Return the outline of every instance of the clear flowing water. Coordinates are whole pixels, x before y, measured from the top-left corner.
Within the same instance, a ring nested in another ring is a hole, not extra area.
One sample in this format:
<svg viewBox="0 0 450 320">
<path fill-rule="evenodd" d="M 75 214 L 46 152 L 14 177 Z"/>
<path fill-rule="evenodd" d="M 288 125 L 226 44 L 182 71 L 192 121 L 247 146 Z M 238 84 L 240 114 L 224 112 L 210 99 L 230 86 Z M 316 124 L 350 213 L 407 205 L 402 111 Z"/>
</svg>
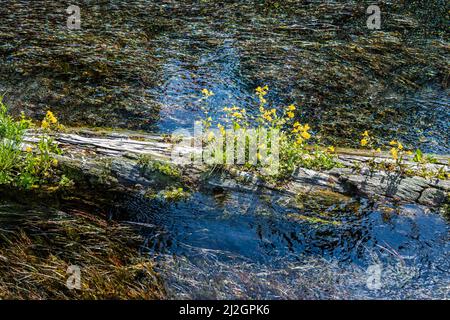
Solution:
<svg viewBox="0 0 450 320">
<path fill-rule="evenodd" d="M 272 90 L 268 98 L 273 107 L 278 108 L 300 101 L 306 93 L 294 93 L 295 84 L 283 79 L 267 79 L 265 75 L 258 81 L 252 78 L 253 69 L 241 63 L 250 53 L 240 48 L 239 43 L 232 35 L 215 33 L 205 34 L 206 26 L 198 31 L 204 36 L 199 39 L 192 35 L 164 36 L 155 42 L 157 55 L 163 57 L 165 62 L 161 69 L 161 84 L 147 91 L 160 103 L 160 115 L 157 123 L 159 132 L 172 132 L 178 129 L 192 129 L 196 120 L 211 116 L 215 122 L 220 122 L 224 114 L 221 108 L 234 106 L 245 107 L 248 113 L 258 113 L 258 104 L 255 98 L 254 88 L 259 85 L 268 84 Z M 450 112 L 449 91 L 435 86 L 429 86 L 412 93 L 399 92 L 388 90 L 382 96 L 374 97 L 374 104 L 381 105 L 379 110 L 368 112 L 366 108 L 357 104 L 341 105 L 332 104 L 315 106 L 316 110 L 304 110 L 308 105 L 301 106 L 303 121 L 314 122 L 319 126 L 331 128 L 333 137 L 323 137 L 337 142 L 352 145 L 358 140 L 345 142 L 345 130 L 350 130 L 348 122 L 356 116 L 355 123 L 376 132 L 384 131 L 387 135 L 379 138 L 381 142 L 398 137 L 411 147 L 419 147 L 425 152 L 445 154 L 449 152 Z M 282 72 L 286 67 L 286 57 L 275 55 L 268 57 Z M 200 93 L 203 87 L 213 91 L 215 95 L 207 100 L 202 99 Z M 215 38 L 220 44 L 207 44 Z M 316 126 L 314 132 L 321 134 Z M 267 66 L 261 65 L 261 71 Z M 302 66 L 297 66 L 299 73 Z M 334 118 L 326 113 L 334 114 Z M 272 39 L 279 45 L 277 39 Z"/>
<path fill-rule="evenodd" d="M 176 18 L 176 28 L 160 34 L 150 41 L 150 46 L 155 49 L 155 55 L 161 63 L 156 84 L 147 90 L 159 106 L 158 130 L 168 132 L 181 128 L 192 128 L 196 119 L 205 118 L 205 111 L 216 121 L 220 121 L 223 107 L 237 106 L 244 107 L 251 113 L 259 112 L 253 91 L 259 85 L 268 85 L 271 89 L 268 99 L 274 108 L 278 108 L 294 103 L 300 107 L 301 120 L 312 124 L 314 132 L 324 140 L 339 145 L 357 145 L 360 132 L 369 128 L 381 143 L 400 138 L 411 147 L 421 147 L 425 152 L 449 153 L 450 112 L 449 93 L 446 87 L 425 79 L 437 73 L 426 67 L 421 72 L 416 68 L 424 61 L 410 61 L 410 52 L 417 50 L 430 53 L 434 49 L 422 39 L 396 33 L 376 34 L 366 33 L 357 18 L 343 25 L 338 19 L 345 17 L 346 10 L 330 3 L 329 12 L 308 21 L 305 13 L 318 9 L 314 6 L 292 15 L 277 12 L 265 13 L 249 8 L 236 12 L 226 7 L 211 15 L 204 13 L 193 15 L 191 10 L 179 9 L 186 15 Z M 206 101 L 202 100 L 200 92 L 204 87 L 212 90 L 216 95 Z M 423 82 L 413 88 L 401 85 L 405 78 Z M 377 70 L 379 63 L 391 66 L 391 72 Z M 359 46 L 361 50 L 353 53 L 351 48 Z"/>
<path fill-rule="evenodd" d="M 268 84 L 272 90 L 268 100 L 276 107 L 294 103 L 299 107 L 299 120 L 310 123 L 315 137 L 320 137 L 323 143 L 344 146 L 357 146 L 362 131 L 371 130 L 381 143 L 400 138 L 410 148 L 419 147 L 428 152 L 449 153 L 449 111 L 447 34 L 437 27 L 447 12 L 441 1 L 427 1 L 425 5 L 383 1 L 383 28 L 376 32 L 366 29 L 366 11 L 368 1 L 283 1 L 274 3 L 261 0 L 243 1 L 190 1 L 136 0 L 131 2 L 111 1 L 99 4 L 90 0 L 85 1 L 82 29 L 76 32 L 67 31 L 65 7 L 56 2 L 14 0 L 4 5 L 4 18 L 0 27 L 0 70 L 4 76 L 0 80 L 0 90 L 7 93 L 6 100 L 17 114 L 22 111 L 38 119 L 51 107 L 65 124 L 104 126 L 163 131 L 192 127 L 195 120 L 207 109 L 213 118 L 219 120 L 222 108 L 235 104 L 254 111 L 254 88 L 260 85 Z M 207 102 L 200 100 L 202 88 L 210 88 L 216 95 Z"/>
<path fill-rule="evenodd" d="M 170 205 L 166 203 L 132 204 L 134 215 L 131 219 L 141 224 L 141 233 L 146 236 L 145 249 L 157 257 L 159 271 L 163 277 L 171 298 L 240 298 L 283 299 L 374 298 L 397 299 L 448 298 L 450 281 L 450 225 L 442 216 L 425 208 L 414 205 L 395 207 L 370 205 L 363 200 L 341 199 L 322 199 L 315 194 L 292 203 L 292 198 L 277 194 L 250 194 L 235 192 L 219 193 L 197 193 L 185 202 Z M 371 280 L 376 275 L 373 270 L 380 270 L 378 281 L 372 284 Z"/>
<path fill-rule="evenodd" d="M 181 202 L 170 203 L 138 198 L 116 199 L 116 205 L 110 209 L 111 215 L 122 219 L 122 223 L 131 224 L 145 240 L 142 244 L 142 252 L 156 261 L 156 269 L 162 279 L 169 298 L 186 299 L 367 299 L 375 298 L 392 299 L 435 299 L 450 298 L 450 222 L 437 213 L 416 205 L 393 206 L 388 204 L 371 205 L 363 199 L 355 200 L 338 194 L 322 198 L 318 195 L 307 195 L 297 198 L 274 192 L 263 192 L 252 194 L 234 191 L 214 192 L 204 190 Z M 71 210 L 79 211 L 77 202 L 52 199 L 45 206 L 41 203 L 9 200 L 0 202 L 0 236 L 6 236 L 18 229 L 34 232 L 33 223 L 45 223 L 50 220 L 69 219 Z"/>
<path fill-rule="evenodd" d="M 299 1 L 278 10 L 264 1 L 153 1 L 138 0 L 131 2 L 111 1 L 99 5 L 86 0 L 82 31 L 69 33 L 65 28 L 65 7 L 55 3 L 12 1 L 4 6 L 5 16 L 0 28 L 0 69 L 3 75 L 0 86 L 14 112 L 24 111 L 38 119 L 50 107 L 67 124 L 110 126 L 168 132 L 181 128 L 190 128 L 206 111 L 218 122 L 222 108 L 235 104 L 256 113 L 254 87 L 267 84 L 271 89 L 268 99 L 276 107 L 294 103 L 299 106 L 301 121 L 310 123 L 314 134 L 321 137 L 323 142 L 340 146 L 356 146 L 363 130 L 371 130 L 381 143 L 400 138 L 409 147 L 420 147 L 426 152 L 449 154 L 450 116 L 448 82 L 448 47 L 445 41 L 434 35 L 424 36 L 411 14 L 391 13 L 396 4 L 386 3 L 386 24 L 380 32 L 370 32 L 365 27 L 365 6 L 364 2 Z M 317 197 L 294 200 L 278 195 L 244 194 L 230 191 L 216 194 L 208 192 L 196 193 L 189 200 L 175 204 L 129 201 L 124 212 L 128 219 L 140 225 L 139 232 L 146 236 L 144 251 L 156 256 L 160 270 L 171 298 L 448 298 L 450 285 L 449 222 L 437 213 L 415 205 L 395 207 L 372 205 L 359 200 L 335 199 L 330 202 Z M 380 284 L 373 289 L 373 267 L 381 269 Z M 3 210 L 1 224 L 22 214 Z M 209 101 L 200 100 L 203 87 L 212 90 L 215 94 Z M 42 206 L 30 209 L 46 212 Z"/>
</svg>

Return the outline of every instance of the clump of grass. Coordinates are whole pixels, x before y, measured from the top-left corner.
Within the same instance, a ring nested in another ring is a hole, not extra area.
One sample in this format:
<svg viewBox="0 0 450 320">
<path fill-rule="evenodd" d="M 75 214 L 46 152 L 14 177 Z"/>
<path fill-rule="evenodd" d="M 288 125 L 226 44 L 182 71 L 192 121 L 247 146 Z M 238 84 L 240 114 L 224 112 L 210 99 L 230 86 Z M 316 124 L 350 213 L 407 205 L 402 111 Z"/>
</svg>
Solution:
<svg viewBox="0 0 450 320">
<path fill-rule="evenodd" d="M 177 187 L 173 187 L 165 189 L 161 193 L 162 197 L 167 201 L 180 201 L 185 199 L 189 197 L 189 193 L 187 192 L 181 187 L 175 188 Z"/>
<path fill-rule="evenodd" d="M 394 140 L 390 141 L 388 147 L 390 156 L 392 161 L 375 161 L 375 156 L 380 154 L 385 147 L 381 145 L 377 145 L 375 140 L 367 130 L 362 135 L 362 139 L 359 141 L 361 146 L 372 150 L 373 159 L 369 160 L 369 166 L 371 170 L 376 170 L 393 171 L 405 176 L 417 176 L 425 178 L 435 178 L 443 180 L 450 178 L 450 173 L 446 170 L 445 166 L 436 167 L 431 169 L 429 165 L 436 164 L 437 160 L 431 155 L 425 155 L 419 148 L 414 152 L 405 148 L 401 142 L 402 141 Z M 406 161 L 408 157 L 416 164 L 415 168 L 407 164 Z"/>
<path fill-rule="evenodd" d="M 13 119 L 8 113 L 8 109 L 4 103 L 2 97 L 0 97 L 0 185 L 7 185 L 20 188 L 27 189 L 37 188 L 43 186 L 65 186 L 70 184 L 65 177 L 60 177 L 58 170 L 58 160 L 54 157 L 61 152 L 54 140 L 50 137 L 49 133 L 54 130 L 60 130 L 63 128 L 58 121 L 52 112 L 48 111 L 41 123 L 41 134 L 38 143 L 28 144 L 24 144 L 24 136 L 27 130 L 33 126 L 32 122 L 23 116 L 18 120 Z"/>
<path fill-rule="evenodd" d="M 5 299 L 160 299 L 164 297 L 162 286 L 153 270 L 153 261 L 139 254 L 138 247 L 142 240 L 130 227 L 114 222 L 108 222 L 102 219 L 80 211 L 65 214 L 60 212 L 50 219 L 37 215 L 28 218 L 18 229 L 0 232 L 0 298 Z M 80 266 L 81 275 L 81 289 L 69 289 L 66 285 L 69 275 L 66 270 L 72 265 Z"/>
<path fill-rule="evenodd" d="M 162 175 L 176 179 L 181 179 L 181 174 L 180 170 L 176 167 L 168 163 L 152 159 L 151 156 L 143 155 L 138 158 L 138 163 L 141 167 L 143 173 L 150 172 L 162 174 Z"/>
</svg>

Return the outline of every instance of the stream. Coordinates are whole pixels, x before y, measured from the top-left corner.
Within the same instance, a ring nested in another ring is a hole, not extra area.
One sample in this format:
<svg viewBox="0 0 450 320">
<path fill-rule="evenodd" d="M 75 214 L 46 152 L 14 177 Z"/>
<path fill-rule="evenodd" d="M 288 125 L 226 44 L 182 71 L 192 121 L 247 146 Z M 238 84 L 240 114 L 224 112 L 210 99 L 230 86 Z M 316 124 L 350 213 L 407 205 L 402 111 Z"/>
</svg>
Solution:
<svg viewBox="0 0 450 320">
<path fill-rule="evenodd" d="M 361 131 L 370 130 L 380 144 L 399 138 L 408 148 L 421 148 L 425 153 L 450 154 L 450 103 L 444 67 L 448 52 L 440 44 L 420 35 L 411 37 L 407 25 L 415 21 L 410 14 L 404 19 L 393 13 L 387 21 L 386 32 L 369 32 L 364 29 L 364 7 L 354 2 L 320 4 L 312 0 L 288 13 L 254 3 L 194 1 L 136 1 L 123 11 L 120 2 L 111 1 L 108 5 L 94 5 L 83 21 L 85 28 L 69 37 L 58 23 L 61 11 L 47 15 L 47 24 L 39 30 L 50 39 L 48 44 L 35 37 L 31 22 L 19 28 L 15 17 L 22 9 L 9 10 L 8 26 L 0 28 L 0 34 L 9 44 L 0 46 L 1 70 L 10 77 L 0 80 L 0 90 L 9 92 L 6 98 L 15 112 L 23 111 L 38 120 L 49 106 L 65 124 L 128 128 L 163 133 L 192 128 L 195 120 L 208 115 L 217 123 L 223 116 L 222 108 L 237 105 L 254 114 L 259 111 L 254 91 L 257 86 L 267 84 L 271 90 L 267 97 L 273 107 L 278 108 L 294 103 L 299 106 L 301 121 L 311 124 L 313 135 L 325 145 L 357 147 Z M 292 200 L 283 195 L 200 190 L 186 200 L 174 203 L 136 199 L 123 199 L 120 220 L 133 225 L 144 238 L 142 253 L 154 259 L 170 299 L 450 299 L 450 221 L 441 214 L 420 205 L 397 205 L 344 197 L 309 195 Z M 18 216 L 3 208 L 14 207 L 14 202 L 0 204 L 0 222 L 14 221 Z M 200 98 L 203 87 L 213 91 L 215 95 L 206 101 Z M 97 17 L 106 11 L 111 22 L 99 25 Z M 45 218 L 45 209 L 31 205 L 29 210 L 41 210 Z M 8 33 L 17 28 L 21 37 Z M 41 49 L 30 55 L 32 45 Z M 28 1 L 17 1 L 24 9 Z"/>
<path fill-rule="evenodd" d="M 372 298 L 401 299 L 448 298 L 450 275 L 450 227 L 448 221 L 437 213 L 416 205 L 390 206 L 374 206 L 365 201 L 346 198 L 321 199 L 318 195 L 306 196 L 293 205 L 291 199 L 281 196 L 258 195 L 235 192 L 211 193 L 196 193 L 186 201 L 171 205 L 159 203 L 146 204 L 133 202 L 131 206 L 132 220 L 140 224 L 140 232 L 146 236 L 143 250 L 157 255 L 158 269 L 165 279 L 166 288 L 171 298 L 204 299 L 366 299 Z M 369 280 L 374 268 L 380 271 L 378 281 L 373 286 Z"/>
</svg>

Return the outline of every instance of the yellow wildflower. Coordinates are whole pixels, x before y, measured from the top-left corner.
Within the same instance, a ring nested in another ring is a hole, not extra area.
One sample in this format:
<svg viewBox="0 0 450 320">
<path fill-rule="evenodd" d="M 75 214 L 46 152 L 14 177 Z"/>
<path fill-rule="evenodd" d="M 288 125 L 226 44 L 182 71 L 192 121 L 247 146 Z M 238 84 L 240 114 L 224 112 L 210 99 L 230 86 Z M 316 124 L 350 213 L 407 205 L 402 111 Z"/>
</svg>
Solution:
<svg viewBox="0 0 450 320">
<path fill-rule="evenodd" d="M 55 124 L 57 123 L 57 119 L 51 111 L 47 111 L 46 116 L 46 120 L 47 118 L 49 122 L 50 120 L 50 123 Z"/>
<path fill-rule="evenodd" d="M 237 112 L 234 112 L 232 115 L 232 117 L 238 118 L 242 118 L 243 117 L 241 113 Z"/>
<path fill-rule="evenodd" d="M 269 89 L 267 85 L 263 87 L 258 86 L 256 89 L 257 94 L 261 96 L 263 96 L 267 94 Z"/>
<path fill-rule="evenodd" d="M 365 138 L 360 141 L 361 146 L 363 146 L 363 147 L 367 145 L 368 144 L 368 140 Z"/>
<path fill-rule="evenodd" d="M 290 111 L 295 111 L 296 109 L 297 108 L 293 105 L 291 105 L 287 107 L 287 110 Z"/>
<path fill-rule="evenodd" d="M 264 119 L 270 122 L 274 120 L 273 119 L 271 115 L 271 113 L 266 112 L 263 116 Z"/>
<path fill-rule="evenodd" d="M 333 146 L 329 146 L 328 149 L 329 152 L 334 153 L 335 151 L 335 147 Z"/>
<path fill-rule="evenodd" d="M 50 128 L 48 127 L 50 126 L 49 123 L 47 122 L 48 121 L 44 119 L 41 124 L 41 128 L 44 129 Z"/>
<path fill-rule="evenodd" d="M 302 144 L 303 143 L 303 139 L 300 137 L 298 137 L 295 143 L 298 145 Z"/>
<path fill-rule="evenodd" d="M 392 142 L 391 140 L 389 144 L 392 146 L 398 145 L 396 144 L 398 143 L 394 140 L 392 140 Z"/>
<path fill-rule="evenodd" d="M 264 111 L 264 114 L 262 116 L 264 119 L 270 122 L 274 121 L 273 120 L 272 115 L 276 115 L 276 111 L 277 110 L 274 109 L 270 110 Z"/>
<path fill-rule="evenodd" d="M 28 148 L 27 146 L 25 150 L 27 153 L 31 153 L 32 151 L 32 147 L 28 146 Z"/>
<path fill-rule="evenodd" d="M 310 139 L 311 137 L 311 136 L 307 131 L 303 131 L 301 134 L 301 136 L 305 139 Z"/>
<path fill-rule="evenodd" d="M 58 160 L 57 159 L 53 159 L 52 161 L 52 165 L 55 167 L 58 166 Z"/>
<path fill-rule="evenodd" d="M 290 119 L 294 118 L 294 113 L 290 111 L 288 112 L 287 113 L 288 118 L 292 118 Z"/>
<path fill-rule="evenodd" d="M 211 140 L 215 139 L 215 135 L 211 130 L 208 134 L 207 138 L 208 142 L 213 141 Z"/>
<path fill-rule="evenodd" d="M 223 125 L 219 124 L 217 124 L 217 126 L 219 129 L 222 135 L 225 135 L 225 129 Z"/>
<path fill-rule="evenodd" d="M 205 88 L 205 89 L 202 90 L 202 94 L 206 97 L 209 97 L 214 95 L 215 94 L 211 91 Z"/>
<path fill-rule="evenodd" d="M 369 137 L 369 133 L 367 130 L 361 135 L 364 137 Z"/>
<path fill-rule="evenodd" d="M 398 159 L 398 152 L 397 148 L 391 148 L 390 152 L 393 158 L 396 160 Z"/>
<path fill-rule="evenodd" d="M 381 153 L 381 148 L 377 148 L 375 151 L 378 153 Z"/>
<path fill-rule="evenodd" d="M 398 146 L 396 147 L 400 150 L 403 150 L 403 145 L 399 142 L 398 141 Z"/>
</svg>

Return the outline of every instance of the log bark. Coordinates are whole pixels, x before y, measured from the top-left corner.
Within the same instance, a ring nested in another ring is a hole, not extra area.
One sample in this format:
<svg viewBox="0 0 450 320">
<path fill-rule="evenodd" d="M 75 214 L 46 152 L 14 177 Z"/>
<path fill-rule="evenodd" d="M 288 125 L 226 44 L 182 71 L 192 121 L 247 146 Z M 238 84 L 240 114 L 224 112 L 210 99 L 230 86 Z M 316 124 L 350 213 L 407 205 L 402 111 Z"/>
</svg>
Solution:
<svg viewBox="0 0 450 320">
<path fill-rule="evenodd" d="M 386 154 L 375 155 L 363 150 L 337 149 L 337 159 L 343 167 L 320 172 L 299 167 L 288 181 L 277 185 L 266 182 L 255 174 L 239 171 L 236 167 L 219 175 L 210 175 L 205 184 L 215 188 L 234 189 L 247 192 L 257 192 L 258 188 L 274 189 L 294 195 L 298 193 L 319 190 L 329 190 L 346 195 L 364 197 L 374 200 L 381 199 L 406 203 L 417 203 L 431 207 L 437 207 L 449 202 L 450 180 L 444 180 L 402 176 L 394 172 L 369 170 L 369 161 L 391 161 Z M 151 187 L 158 183 L 150 176 L 144 176 L 137 160 L 140 155 L 147 155 L 156 160 L 166 161 L 173 164 L 171 154 L 175 144 L 164 136 L 131 132 L 98 132 L 87 130 L 82 130 L 75 133 L 61 133 L 53 136 L 65 153 L 59 158 L 61 164 L 66 167 L 79 170 L 82 174 L 101 183 L 129 188 L 134 186 Z M 206 166 L 182 166 L 182 170 L 191 180 L 200 181 L 200 173 L 206 171 Z M 435 164 L 429 164 L 427 168 L 435 170 L 441 168 L 449 173 L 449 156 L 438 156 Z M 186 145 L 181 151 L 188 154 L 202 151 Z M 36 135 L 30 131 L 25 140 L 29 143 L 37 141 Z M 412 167 L 418 165 L 410 161 L 405 161 Z"/>
</svg>

